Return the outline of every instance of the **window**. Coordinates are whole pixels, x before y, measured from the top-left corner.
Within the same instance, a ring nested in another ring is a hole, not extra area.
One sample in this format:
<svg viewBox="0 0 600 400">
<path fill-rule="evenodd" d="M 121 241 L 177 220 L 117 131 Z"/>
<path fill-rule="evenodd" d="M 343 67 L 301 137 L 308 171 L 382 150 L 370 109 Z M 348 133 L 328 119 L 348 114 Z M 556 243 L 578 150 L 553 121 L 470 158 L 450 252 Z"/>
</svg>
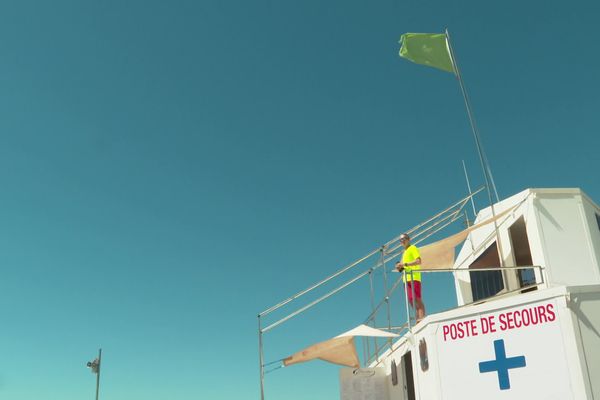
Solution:
<svg viewBox="0 0 600 400">
<path fill-rule="evenodd" d="M 509 229 L 509 233 L 515 260 L 516 266 L 532 266 L 533 264 L 529 242 L 524 217 L 520 217 Z M 536 284 L 536 277 L 533 269 L 518 269 L 517 274 L 520 289 L 521 288 Z M 538 289 L 535 287 L 531 287 L 522 291 L 523 292 Z"/>
<path fill-rule="evenodd" d="M 533 285 L 536 283 L 536 279 L 534 269 L 530 268 L 532 269 L 522 269 L 518 270 L 518 276 L 521 289 L 522 288 L 528 286 Z"/>
<path fill-rule="evenodd" d="M 475 271 L 479 268 L 494 267 L 498 268 L 500 264 L 496 242 L 494 244 L 485 250 L 468 268 L 474 270 L 470 272 L 472 297 L 474 302 L 494 296 L 499 292 L 504 289 L 504 284 L 502 274 L 500 270 L 486 271 Z"/>
<path fill-rule="evenodd" d="M 473 297 L 473 301 L 477 301 L 491 297 L 500 292 L 504 287 L 501 271 L 484 271 L 476 272 L 470 272 Z"/>
</svg>

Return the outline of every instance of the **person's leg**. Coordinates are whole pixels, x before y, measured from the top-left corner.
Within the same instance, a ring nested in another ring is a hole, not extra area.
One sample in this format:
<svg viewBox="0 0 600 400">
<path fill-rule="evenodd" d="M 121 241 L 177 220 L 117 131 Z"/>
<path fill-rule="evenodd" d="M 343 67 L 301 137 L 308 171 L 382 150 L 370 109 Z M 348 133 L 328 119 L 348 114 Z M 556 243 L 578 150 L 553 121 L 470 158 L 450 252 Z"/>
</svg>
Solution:
<svg viewBox="0 0 600 400">
<path fill-rule="evenodd" d="M 412 281 L 407 281 L 406 284 L 407 295 L 409 304 L 412 307 L 414 307 L 414 303 L 413 301 L 414 295 L 413 297 L 414 292 L 413 290 Z"/>
<path fill-rule="evenodd" d="M 422 299 L 416 299 L 416 312 L 417 322 L 421 320 L 425 317 L 425 307 L 423 302 Z"/>
<path fill-rule="evenodd" d="M 413 286 L 414 290 L 415 298 L 416 314 L 417 322 L 424 318 L 425 316 L 425 308 L 424 304 L 422 300 L 422 293 L 421 282 L 419 281 L 415 281 Z"/>
</svg>

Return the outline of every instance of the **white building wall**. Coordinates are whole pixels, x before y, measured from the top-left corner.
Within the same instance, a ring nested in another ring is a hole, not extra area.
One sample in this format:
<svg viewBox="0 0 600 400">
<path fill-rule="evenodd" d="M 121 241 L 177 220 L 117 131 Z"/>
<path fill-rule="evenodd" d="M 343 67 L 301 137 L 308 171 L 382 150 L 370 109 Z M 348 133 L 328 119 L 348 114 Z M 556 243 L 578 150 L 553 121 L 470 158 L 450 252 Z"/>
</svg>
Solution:
<svg viewBox="0 0 600 400">
<path fill-rule="evenodd" d="M 528 199 L 528 205 L 526 215 L 525 213 L 526 230 L 529 241 L 529 243 L 533 265 L 546 267 L 546 259 L 545 244 L 542 239 L 540 232 L 540 225 L 537 213 L 534 207 L 534 203 L 536 195 L 533 192 Z M 535 273 L 537 282 L 543 282 L 548 283 L 547 274 L 543 280 L 541 275 L 543 272 L 536 268 Z"/>
<path fill-rule="evenodd" d="M 600 291 L 591 292 L 571 293 L 568 305 L 572 313 L 573 321 L 573 329 L 576 340 L 578 354 L 584 354 L 578 360 L 584 375 L 582 378 L 586 384 L 586 388 L 587 398 L 600 399 Z"/>
<path fill-rule="evenodd" d="M 573 288 L 559 287 L 537 291 L 478 305 L 428 316 L 410 336 L 400 339 L 401 344 L 392 354 L 383 354 L 385 370 L 389 374 L 391 359 L 395 359 L 400 373 L 401 358 L 409 349 L 412 354 L 416 399 L 473 400 L 483 398 L 489 400 L 515 398 L 569 400 L 600 399 L 600 285 Z M 495 360 L 494 342 L 498 340 L 503 340 L 507 357 L 525 356 L 525 366 L 509 370 L 510 387 L 504 390 L 499 387 L 499 375 L 495 372 L 479 372 L 479 362 Z M 503 329 L 503 321 L 509 321 L 509 316 L 539 307 L 551 310 L 552 318 L 531 326 L 508 326 Z M 454 338 L 445 328 L 454 324 L 464 324 L 472 320 L 475 334 Z M 429 368 L 426 372 L 421 370 L 418 343 L 424 337 L 427 343 Z M 403 396 L 397 388 L 389 391 L 391 400 L 402 400 Z M 484 331 L 484 326 L 494 326 L 494 332 Z M 483 320 L 495 321 L 495 325 L 483 324 Z"/>
<path fill-rule="evenodd" d="M 592 246 L 590 242 L 589 225 L 585 217 L 581 193 L 562 193 L 557 190 L 554 194 L 547 190 L 536 195 L 533 203 L 536 216 L 540 246 L 538 250 L 538 257 L 543 259 L 543 265 L 546 269 L 548 281 L 551 285 L 577 285 L 596 284 L 600 283 L 600 273 Z M 539 257 L 539 250 L 543 251 L 543 256 Z"/>
<path fill-rule="evenodd" d="M 440 384 L 440 369 L 438 363 L 438 359 L 435 355 L 439 353 L 436 344 L 436 339 L 437 325 L 427 325 L 425 329 L 414 336 L 414 342 L 412 354 L 413 367 L 413 371 L 418 388 L 416 398 L 423 400 L 439 398 L 439 394 L 441 389 Z M 419 349 L 420 340 L 425 340 L 427 348 L 428 366 L 427 370 L 423 371 L 421 367 L 421 361 Z"/>
<path fill-rule="evenodd" d="M 527 223 L 527 216 L 530 212 L 531 190 L 525 190 L 517 194 L 495 204 L 493 214 L 490 207 L 481 210 L 478 214 L 475 224 L 485 221 L 516 205 L 519 205 L 514 211 L 499 219 L 495 225 L 491 223 L 471 232 L 461 248 L 454 267 L 459 268 L 466 268 L 478 258 L 486 249 L 496 241 L 496 226 L 500 237 L 500 244 L 499 249 L 502 255 L 503 266 L 514 266 L 515 262 L 508 228 L 523 215 Z M 468 271 L 460 271 L 455 274 L 455 285 L 457 296 L 457 302 L 460 305 L 472 303 L 472 295 L 470 285 L 470 275 Z M 516 271 L 505 271 L 505 283 L 508 289 L 514 289 L 517 285 Z M 528 235 L 532 235 L 528 228 Z"/>
<path fill-rule="evenodd" d="M 590 247 L 590 251 L 594 260 L 600 278 L 600 223 L 597 218 L 600 214 L 600 207 L 596 204 L 584 194 L 582 194 L 583 202 L 583 212 L 585 221 L 589 231 Z"/>
<path fill-rule="evenodd" d="M 600 230 L 596 217 L 600 210 L 580 189 L 528 189 L 494 205 L 496 215 L 515 205 L 519 205 L 511 214 L 498 220 L 498 230 L 503 266 L 514 266 L 515 262 L 509 229 L 520 217 L 524 218 L 533 265 L 543 266 L 545 272 L 544 283 L 550 286 L 557 285 L 579 285 L 600 284 Z M 495 228 L 492 223 L 471 233 L 461 248 L 454 268 L 466 268 L 488 247 L 496 241 Z M 469 271 L 463 271 L 455 273 L 455 285 L 458 305 L 469 304 L 472 300 Z M 508 291 L 519 288 L 516 270 L 504 272 L 505 287 Z M 486 220 L 493 216 L 489 207 L 480 211 L 476 223 Z M 536 269 L 537 281 L 542 282 L 540 271 Z"/>
</svg>

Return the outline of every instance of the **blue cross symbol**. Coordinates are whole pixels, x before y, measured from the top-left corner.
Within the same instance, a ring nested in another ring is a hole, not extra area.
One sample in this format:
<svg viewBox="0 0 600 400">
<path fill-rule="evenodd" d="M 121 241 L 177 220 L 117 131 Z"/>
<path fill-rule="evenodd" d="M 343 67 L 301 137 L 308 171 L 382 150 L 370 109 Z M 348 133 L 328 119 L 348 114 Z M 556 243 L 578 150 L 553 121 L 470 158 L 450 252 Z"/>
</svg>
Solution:
<svg viewBox="0 0 600 400">
<path fill-rule="evenodd" d="M 510 389 L 510 383 L 508 369 L 525 367 L 526 365 L 525 356 L 520 356 L 507 358 L 504 344 L 504 340 L 494 340 L 495 360 L 485 361 L 479 363 L 479 369 L 480 373 L 491 372 L 497 371 L 500 390 Z"/>
</svg>

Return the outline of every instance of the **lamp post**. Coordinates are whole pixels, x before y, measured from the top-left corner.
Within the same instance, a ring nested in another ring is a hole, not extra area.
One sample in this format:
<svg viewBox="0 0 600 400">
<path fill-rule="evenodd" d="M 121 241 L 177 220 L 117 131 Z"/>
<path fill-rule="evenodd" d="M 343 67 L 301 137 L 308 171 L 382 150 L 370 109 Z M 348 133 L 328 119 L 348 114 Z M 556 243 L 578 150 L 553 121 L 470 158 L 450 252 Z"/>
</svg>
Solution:
<svg viewBox="0 0 600 400">
<path fill-rule="evenodd" d="M 91 372 L 96 374 L 96 394 L 95 399 L 98 400 L 99 398 L 99 393 L 100 375 L 101 363 L 102 349 L 99 349 L 99 354 L 97 358 L 87 363 L 87 367 L 91 369 Z"/>
</svg>

